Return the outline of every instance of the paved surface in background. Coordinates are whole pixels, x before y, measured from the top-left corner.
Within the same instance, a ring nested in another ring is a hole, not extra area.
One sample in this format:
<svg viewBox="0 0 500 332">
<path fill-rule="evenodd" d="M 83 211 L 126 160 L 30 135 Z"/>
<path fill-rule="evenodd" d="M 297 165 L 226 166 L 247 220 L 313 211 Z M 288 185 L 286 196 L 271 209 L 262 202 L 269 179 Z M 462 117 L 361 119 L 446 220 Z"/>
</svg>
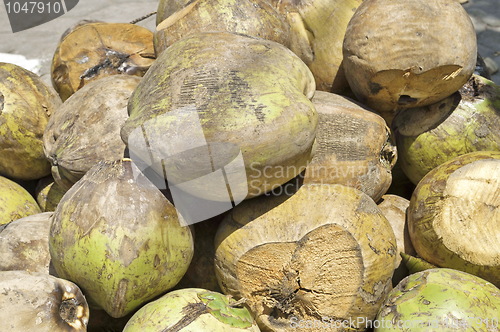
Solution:
<svg viewBox="0 0 500 332">
<path fill-rule="evenodd" d="M 157 10 L 158 0 L 80 0 L 78 4 L 71 10 L 64 15 L 42 25 L 13 34 L 11 29 L 4 4 L 0 4 L 0 53 L 7 53 L 23 55 L 29 59 L 41 59 L 41 67 L 38 74 L 42 76 L 46 82 L 50 82 L 50 64 L 60 38 L 67 28 L 84 19 L 99 20 L 107 22 L 120 23 L 127 23 Z M 137 24 L 147 28 L 153 31 L 155 27 L 155 15 Z M 3 61 L 0 54 L 0 62 Z"/>
<path fill-rule="evenodd" d="M 77 6 L 66 14 L 54 20 L 34 28 L 13 34 L 10 27 L 4 5 L 0 4 L 0 53 L 22 54 L 29 59 L 41 59 L 41 66 L 38 72 L 46 81 L 50 81 L 49 73 L 51 60 L 59 39 L 62 34 L 66 29 L 82 19 L 102 20 L 108 22 L 129 22 L 156 10 L 159 0 L 80 0 Z M 478 37 L 478 46 L 481 55 L 491 63 L 491 67 L 500 66 L 500 0 L 471 0 L 463 6 L 470 15 L 475 26 Z M 152 30 L 155 26 L 155 17 L 153 16 L 138 24 Z M 500 71 L 493 76 L 494 81 L 500 85 Z M 0 61 L 6 61 L 0 56 Z"/>
</svg>

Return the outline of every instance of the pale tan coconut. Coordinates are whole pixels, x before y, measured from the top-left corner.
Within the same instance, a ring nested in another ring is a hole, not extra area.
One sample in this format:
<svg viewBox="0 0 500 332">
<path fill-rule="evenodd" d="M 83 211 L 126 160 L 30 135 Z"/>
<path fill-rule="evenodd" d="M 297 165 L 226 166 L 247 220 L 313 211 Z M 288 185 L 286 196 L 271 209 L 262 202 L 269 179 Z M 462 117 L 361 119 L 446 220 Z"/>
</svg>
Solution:
<svg viewBox="0 0 500 332">
<path fill-rule="evenodd" d="M 54 277 L 46 273 L 21 271 L 0 271 L 0 318 L 2 325 L 2 331 L 9 332 L 27 331 L 60 332 L 70 331 L 75 332 L 86 332 L 89 319 L 89 308 L 84 295 L 76 284 L 66 280 Z"/>
<path fill-rule="evenodd" d="M 416 253 L 411 242 L 408 230 L 406 214 L 407 209 L 410 203 L 408 199 L 392 194 L 385 194 L 378 203 L 378 206 L 391 225 L 396 237 L 398 254 L 396 261 L 396 266 L 393 278 L 393 285 L 397 285 L 401 280 L 409 274 L 409 272 L 402 258 L 401 253 L 409 255 L 415 255 Z"/>
<path fill-rule="evenodd" d="M 373 200 L 359 190 L 347 186 L 322 184 L 324 185 L 303 185 L 294 195 L 263 196 L 244 202 L 233 209 L 223 221 L 216 236 L 216 271 L 222 291 L 238 299 L 243 299 L 255 316 L 262 331 L 308 331 L 300 322 L 315 322 L 332 331 L 341 331 L 346 321 L 353 322 L 353 326 L 347 323 L 347 327 L 363 329 L 362 324 L 358 318 L 373 319 L 380 305 L 391 288 L 391 278 L 394 270 L 396 257 L 396 240 L 391 226 Z"/>
<path fill-rule="evenodd" d="M 29 216 L 10 222 L 4 230 L 0 232 L 0 271 L 8 271 L 21 270 L 31 272 L 49 273 L 50 269 L 50 256 L 48 243 L 51 218 L 53 214 L 52 212 L 45 212 Z"/>
<path fill-rule="evenodd" d="M 358 8 L 349 23 L 346 32 L 343 47 L 345 73 L 351 89 L 361 102 L 381 113 L 389 124 L 392 120 L 394 114 L 398 109 L 429 105 L 447 97 L 458 90 L 470 77 L 475 69 L 477 54 L 476 33 L 470 18 L 462 6 L 455 0 L 402 0 L 398 1 L 388 0 L 365 0 Z"/>
<path fill-rule="evenodd" d="M 154 36 L 154 47 L 157 55 L 173 43 L 178 40 L 196 32 L 213 32 L 228 31 L 271 40 L 289 46 L 289 26 L 267 0 L 196 0 L 187 2 L 180 8 L 176 8 L 180 1 L 175 0 L 169 0 L 159 4 L 159 8 L 168 4 L 177 9 L 174 13 L 170 7 L 168 13 L 157 27 Z"/>
<path fill-rule="evenodd" d="M 347 26 L 357 7 L 361 4 L 362 0 L 310 0 L 306 1 L 288 0 L 271 0 L 271 2 L 285 18 L 291 29 L 290 49 L 296 53 L 309 67 L 314 75 L 318 90 L 339 93 L 345 93 L 349 88 L 342 65 L 343 59 L 342 46 Z"/>
</svg>

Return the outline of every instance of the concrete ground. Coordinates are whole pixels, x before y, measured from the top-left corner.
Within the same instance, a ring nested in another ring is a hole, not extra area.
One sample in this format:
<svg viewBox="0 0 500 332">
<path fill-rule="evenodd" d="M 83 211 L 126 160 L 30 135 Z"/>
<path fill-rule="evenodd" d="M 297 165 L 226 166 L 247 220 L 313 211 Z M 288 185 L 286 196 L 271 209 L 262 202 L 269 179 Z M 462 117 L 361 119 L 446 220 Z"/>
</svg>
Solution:
<svg viewBox="0 0 500 332">
<path fill-rule="evenodd" d="M 34 70 L 48 82 L 50 81 L 49 73 L 50 67 L 50 62 L 60 37 L 66 29 L 82 19 L 102 20 L 108 22 L 129 22 L 156 10 L 159 0 L 81 0 L 73 9 L 66 14 L 54 20 L 34 28 L 16 33 L 12 33 L 4 5 L 0 5 L 0 62 L 11 62 L 10 58 L 2 57 L 2 53 L 22 55 L 29 59 L 41 59 L 41 64 Z M 493 68 L 500 66 L 500 9 L 499 0 L 470 0 L 463 5 L 470 15 L 475 26 L 478 37 L 478 45 L 480 53 Z M 155 26 L 155 17 L 153 16 L 138 24 L 152 30 Z M 500 85 L 500 73 L 498 70 L 492 79 Z"/>
</svg>

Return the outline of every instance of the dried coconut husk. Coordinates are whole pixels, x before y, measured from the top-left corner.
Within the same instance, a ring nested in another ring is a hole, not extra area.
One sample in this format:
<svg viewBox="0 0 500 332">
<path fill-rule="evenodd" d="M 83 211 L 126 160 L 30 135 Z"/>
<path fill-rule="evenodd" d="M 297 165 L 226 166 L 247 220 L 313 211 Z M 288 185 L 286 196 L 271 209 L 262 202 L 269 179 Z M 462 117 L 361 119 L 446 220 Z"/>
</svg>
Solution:
<svg viewBox="0 0 500 332">
<path fill-rule="evenodd" d="M 52 59 L 51 76 L 54 87 L 64 101 L 76 91 L 84 86 L 89 82 L 109 75 L 123 74 L 143 76 L 154 60 L 153 33 L 147 29 L 137 25 L 124 23 L 91 22 L 74 27 L 61 39 Z"/>
</svg>

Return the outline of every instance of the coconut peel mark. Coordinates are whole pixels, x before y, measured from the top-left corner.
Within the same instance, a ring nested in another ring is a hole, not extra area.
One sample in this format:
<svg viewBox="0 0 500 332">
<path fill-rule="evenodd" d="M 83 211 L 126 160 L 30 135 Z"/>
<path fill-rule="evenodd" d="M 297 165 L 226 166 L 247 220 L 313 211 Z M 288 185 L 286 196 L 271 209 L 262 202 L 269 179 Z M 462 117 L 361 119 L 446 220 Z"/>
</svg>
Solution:
<svg viewBox="0 0 500 332">
<path fill-rule="evenodd" d="M 72 9 L 78 4 L 79 0 L 39 0 L 35 1 L 23 0 L 4 0 L 4 4 L 11 27 L 13 33 L 29 29 L 48 22 L 65 14 Z"/>
</svg>

